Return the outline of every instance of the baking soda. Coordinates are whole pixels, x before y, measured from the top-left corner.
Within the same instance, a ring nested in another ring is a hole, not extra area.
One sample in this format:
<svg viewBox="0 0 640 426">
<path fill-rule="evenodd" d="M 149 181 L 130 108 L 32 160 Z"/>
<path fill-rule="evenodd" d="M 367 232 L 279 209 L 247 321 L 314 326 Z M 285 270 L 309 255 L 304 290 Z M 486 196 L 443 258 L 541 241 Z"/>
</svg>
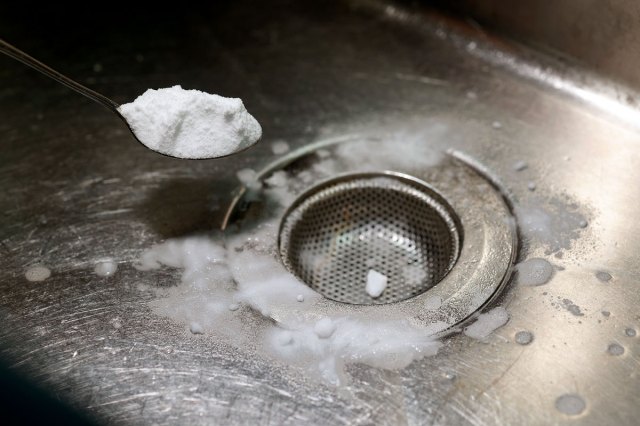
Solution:
<svg viewBox="0 0 640 426">
<path fill-rule="evenodd" d="M 247 112 L 241 99 L 223 97 L 196 90 L 184 90 L 179 85 L 168 88 L 149 89 L 133 102 L 119 106 L 118 110 L 140 142 L 151 149 L 170 156 L 190 159 L 213 158 L 229 155 L 253 145 L 261 138 L 262 130 L 256 119 Z"/>
</svg>

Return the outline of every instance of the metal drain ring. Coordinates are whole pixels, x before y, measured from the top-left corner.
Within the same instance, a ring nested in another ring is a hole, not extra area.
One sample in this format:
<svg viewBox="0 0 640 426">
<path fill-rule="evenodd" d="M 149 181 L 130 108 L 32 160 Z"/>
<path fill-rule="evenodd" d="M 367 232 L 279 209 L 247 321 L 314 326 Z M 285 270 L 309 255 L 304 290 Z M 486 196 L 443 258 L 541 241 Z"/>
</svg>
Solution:
<svg viewBox="0 0 640 426">
<path fill-rule="evenodd" d="M 402 301 L 423 293 L 442 279 L 454 265 L 458 257 L 461 233 L 453 212 L 444 199 L 426 184 L 399 174 L 368 173 L 340 176 L 316 186 L 300 196 L 286 212 L 281 223 L 278 246 L 282 260 L 287 268 L 310 287 L 329 299 L 352 304 L 382 304 Z M 388 278 L 387 287 L 379 297 L 373 298 L 365 290 L 367 275 L 370 269 L 382 274 Z"/>
</svg>

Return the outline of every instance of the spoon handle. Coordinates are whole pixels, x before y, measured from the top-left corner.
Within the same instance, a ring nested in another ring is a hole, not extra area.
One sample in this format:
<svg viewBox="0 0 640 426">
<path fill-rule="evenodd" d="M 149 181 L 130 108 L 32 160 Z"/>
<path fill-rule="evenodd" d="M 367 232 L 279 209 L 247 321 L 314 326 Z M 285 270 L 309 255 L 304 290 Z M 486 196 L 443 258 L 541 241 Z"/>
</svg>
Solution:
<svg viewBox="0 0 640 426">
<path fill-rule="evenodd" d="M 73 80 L 54 70 L 8 43 L 0 38 L 0 52 L 5 54 L 27 65 L 79 93 L 99 103 L 105 107 L 117 113 L 118 104 L 112 100 L 84 86 Z"/>
</svg>

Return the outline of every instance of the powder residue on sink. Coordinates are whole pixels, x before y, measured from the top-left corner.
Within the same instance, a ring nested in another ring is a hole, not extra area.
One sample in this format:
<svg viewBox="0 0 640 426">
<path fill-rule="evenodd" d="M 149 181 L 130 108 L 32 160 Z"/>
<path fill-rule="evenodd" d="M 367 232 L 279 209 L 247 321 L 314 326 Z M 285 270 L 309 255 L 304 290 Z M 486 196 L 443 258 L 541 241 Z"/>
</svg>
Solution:
<svg viewBox="0 0 640 426">
<path fill-rule="evenodd" d="M 501 307 L 497 307 L 488 312 L 479 315 L 477 320 L 472 324 L 464 329 L 464 334 L 475 339 L 483 339 L 489 336 L 493 331 L 507 323 L 509 319 L 509 315 L 505 308 Z"/>
<path fill-rule="evenodd" d="M 121 105 L 118 110 L 141 143 L 155 151 L 172 156 L 191 159 L 220 157 L 245 149 L 259 140 L 262 134 L 261 126 L 254 117 L 247 112 L 242 101 L 237 98 L 227 98 L 195 90 L 186 90 L 178 85 L 172 87 L 155 90 L 149 89 L 131 103 Z"/>
<path fill-rule="evenodd" d="M 330 319 L 324 318 L 315 323 L 302 323 L 291 329 L 273 328 L 267 335 L 267 345 L 276 356 L 290 363 L 301 366 L 314 373 L 327 382 L 338 385 L 346 382 L 344 365 L 354 362 L 364 363 L 374 367 L 390 369 L 404 368 L 414 360 L 427 356 L 435 355 L 442 344 L 422 329 L 418 329 L 403 321 L 376 321 L 372 324 L 349 318 L 342 317 Z M 331 332 L 326 332 L 325 327 L 330 328 Z"/>
<path fill-rule="evenodd" d="M 566 310 L 575 316 L 581 316 L 585 315 L 581 312 L 581 308 L 572 301 L 566 298 L 562 300 L 562 304 Z"/>
<path fill-rule="evenodd" d="M 312 376 L 336 385 L 348 382 L 344 368 L 348 363 L 358 362 L 381 368 L 402 368 L 414 360 L 435 354 L 442 345 L 428 329 L 417 328 L 403 321 L 390 321 L 379 319 L 364 321 L 353 318 L 332 316 L 310 319 L 304 316 L 322 301 L 322 297 L 291 274 L 266 247 L 275 236 L 271 227 L 267 226 L 249 235 L 227 239 L 226 246 L 210 237 L 192 237 L 170 240 L 154 246 L 143 254 L 136 267 L 141 270 L 154 270 L 164 265 L 182 269 L 181 285 L 158 290 L 158 298 L 150 303 L 156 313 L 169 317 L 183 324 L 192 333 L 223 337 L 240 348 L 250 348 L 305 369 Z M 299 313 L 277 323 L 273 323 L 272 312 L 279 309 Z M 251 309 L 266 320 L 259 328 L 251 323 L 253 316 L 247 314 Z M 231 310 L 229 306 L 240 303 L 250 308 L 246 310 Z"/>
</svg>

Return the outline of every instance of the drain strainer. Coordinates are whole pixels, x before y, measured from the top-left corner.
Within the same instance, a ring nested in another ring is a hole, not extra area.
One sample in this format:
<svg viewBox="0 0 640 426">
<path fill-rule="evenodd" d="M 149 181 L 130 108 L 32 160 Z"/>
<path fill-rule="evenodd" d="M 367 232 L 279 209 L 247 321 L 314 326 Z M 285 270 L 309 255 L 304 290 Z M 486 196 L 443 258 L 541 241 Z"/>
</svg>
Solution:
<svg viewBox="0 0 640 426">
<path fill-rule="evenodd" d="M 302 194 L 285 215 L 280 228 L 279 249 L 283 262 L 287 268 L 317 292 L 332 300 L 355 304 L 381 304 L 402 301 L 421 294 L 439 282 L 455 264 L 459 251 L 461 233 L 451 208 L 442 197 L 427 185 L 403 175 L 370 173 L 342 176 L 323 183 Z M 388 279 L 386 290 L 378 297 L 374 298 L 365 291 L 367 276 L 372 269 Z"/>
</svg>

